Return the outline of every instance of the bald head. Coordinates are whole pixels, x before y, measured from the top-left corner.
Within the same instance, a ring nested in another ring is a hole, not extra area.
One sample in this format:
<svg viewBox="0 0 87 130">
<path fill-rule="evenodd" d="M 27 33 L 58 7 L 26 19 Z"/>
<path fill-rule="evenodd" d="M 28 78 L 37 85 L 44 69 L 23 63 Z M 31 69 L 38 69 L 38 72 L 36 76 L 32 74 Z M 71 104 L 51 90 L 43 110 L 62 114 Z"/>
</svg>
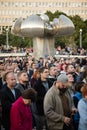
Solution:
<svg viewBox="0 0 87 130">
<path fill-rule="evenodd" d="M 16 83 L 16 79 L 14 73 L 12 72 L 7 72 L 5 76 L 6 84 L 7 82 L 7 87 L 11 88 L 10 89 L 15 87 Z"/>
</svg>

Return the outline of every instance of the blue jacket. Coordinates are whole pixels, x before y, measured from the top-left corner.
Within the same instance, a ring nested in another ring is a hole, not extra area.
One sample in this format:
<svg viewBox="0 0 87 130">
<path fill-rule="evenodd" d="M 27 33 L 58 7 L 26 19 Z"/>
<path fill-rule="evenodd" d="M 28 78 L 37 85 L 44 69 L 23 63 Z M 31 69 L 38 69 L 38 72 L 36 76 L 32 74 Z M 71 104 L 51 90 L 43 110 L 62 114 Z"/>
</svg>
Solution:
<svg viewBox="0 0 87 130">
<path fill-rule="evenodd" d="M 75 97 L 78 101 L 79 102 L 80 99 L 82 99 L 82 94 L 80 92 L 76 92 L 73 97 Z M 78 112 L 77 112 L 74 116 L 74 122 L 79 123 L 79 117 L 80 119 L 79 114 Z M 78 102 L 77 104 L 78 106 Z"/>
<path fill-rule="evenodd" d="M 78 105 L 78 109 L 80 117 L 79 125 L 79 129 L 77 130 L 87 130 L 87 99 L 83 98 L 79 101 Z"/>
</svg>

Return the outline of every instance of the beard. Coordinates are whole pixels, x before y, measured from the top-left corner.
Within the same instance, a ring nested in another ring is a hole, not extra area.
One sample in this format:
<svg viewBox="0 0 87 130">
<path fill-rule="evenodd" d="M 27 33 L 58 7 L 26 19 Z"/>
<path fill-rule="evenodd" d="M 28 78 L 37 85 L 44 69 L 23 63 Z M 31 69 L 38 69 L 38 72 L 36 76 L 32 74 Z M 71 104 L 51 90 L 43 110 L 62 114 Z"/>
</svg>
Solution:
<svg viewBox="0 0 87 130">
<path fill-rule="evenodd" d="M 58 88 L 60 92 L 60 94 L 64 94 L 67 90 L 67 88 Z"/>
</svg>

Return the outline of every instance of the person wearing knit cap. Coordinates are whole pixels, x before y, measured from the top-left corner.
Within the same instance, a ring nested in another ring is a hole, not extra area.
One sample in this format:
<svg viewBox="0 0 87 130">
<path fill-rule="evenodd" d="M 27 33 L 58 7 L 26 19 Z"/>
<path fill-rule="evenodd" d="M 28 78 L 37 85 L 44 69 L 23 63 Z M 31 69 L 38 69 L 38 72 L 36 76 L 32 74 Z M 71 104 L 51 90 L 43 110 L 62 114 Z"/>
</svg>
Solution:
<svg viewBox="0 0 87 130">
<path fill-rule="evenodd" d="M 62 74 L 57 77 L 57 81 L 59 81 L 63 83 L 67 83 L 68 81 L 67 75 L 63 74 Z"/>
<path fill-rule="evenodd" d="M 44 112 L 46 117 L 47 125 L 49 130 L 72 130 L 72 126 L 73 128 L 71 121 L 72 113 L 74 109 L 72 109 L 72 107 L 70 103 L 70 99 L 71 100 L 68 93 L 68 81 L 67 76 L 63 75 L 59 75 L 57 78 L 57 82 L 56 80 L 53 85 L 47 92 L 44 99 Z"/>
<path fill-rule="evenodd" d="M 17 101 L 12 105 L 10 113 L 11 123 L 11 125 L 10 130 L 32 130 L 32 115 L 31 111 L 30 106 L 32 102 L 35 102 L 37 93 L 36 92 L 33 88 L 28 89 L 24 90 L 24 92 L 23 92 L 21 97 L 19 97 Z"/>
</svg>

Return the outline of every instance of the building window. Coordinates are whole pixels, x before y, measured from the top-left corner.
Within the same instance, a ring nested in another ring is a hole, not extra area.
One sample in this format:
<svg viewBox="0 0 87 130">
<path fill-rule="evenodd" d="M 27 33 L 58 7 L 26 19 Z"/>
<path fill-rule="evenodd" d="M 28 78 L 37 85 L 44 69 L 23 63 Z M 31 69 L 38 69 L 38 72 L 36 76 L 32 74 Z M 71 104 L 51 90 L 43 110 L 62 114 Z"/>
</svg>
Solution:
<svg viewBox="0 0 87 130">
<path fill-rule="evenodd" d="M 26 5 L 26 3 L 24 1 L 22 4 L 22 7 L 25 7 Z"/>
<path fill-rule="evenodd" d="M 8 10 L 5 11 L 6 15 L 8 15 Z"/>
<path fill-rule="evenodd" d="M 29 5 L 31 5 L 31 2 L 29 2 Z"/>
<path fill-rule="evenodd" d="M 2 15 L 5 15 L 5 12 L 6 11 L 2 10 Z"/>
<path fill-rule="evenodd" d="M 65 7 L 67 7 L 67 1 L 65 4 Z"/>
<path fill-rule="evenodd" d="M 64 2 L 62 2 L 62 7 L 64 7 Z"/>
<path fill-rule="evenodd" d="M 15 15 L 15 11 L 13 9 L 12 14 Z"/>
<path fill-rule="evenodd" d="M 13 7 L 15 6 L 14 2 L 11 3 Z"/>
<path fill-rule="evenodd" d="M 2 0 L 1 2 L 1 6 L 3 7 L 4 6 L 4 2 Z"/>
<path fill-rule="evenodd" d="M 19 3 L 17 2 L 16 1 L 15 6 L 18 7 Z"/>
</svg>

